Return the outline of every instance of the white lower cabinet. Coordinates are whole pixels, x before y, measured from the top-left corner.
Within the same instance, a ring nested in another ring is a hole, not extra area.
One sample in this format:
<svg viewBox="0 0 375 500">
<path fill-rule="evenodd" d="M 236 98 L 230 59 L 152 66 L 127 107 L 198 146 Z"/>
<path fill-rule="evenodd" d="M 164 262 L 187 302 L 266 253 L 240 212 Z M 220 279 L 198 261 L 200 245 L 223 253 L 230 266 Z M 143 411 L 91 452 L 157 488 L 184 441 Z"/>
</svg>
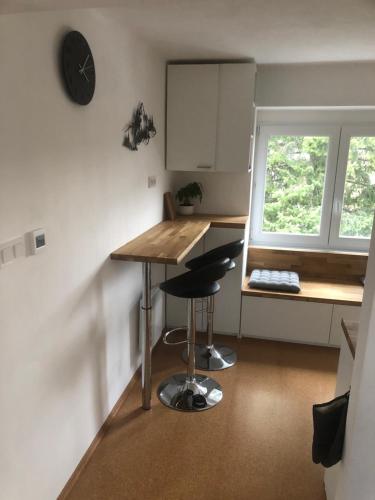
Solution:
<svg viewBox="0 0 375 500">
<path fill-rule="evenodd" d="M 361 306 L 334 305 L 333 308 L 332 321 L 329 341 L 330 345 L 340 347 L 343 338 L 343 334 L 341 324 L 342 319 L 349 321 L 359 321 Z"/>
<path fill-rule="evenodd" d="M 241 332 L 242 336 L 260 337 L 269 339 L 291 341 L 304 343 L 323 344 L 329 344 L 330 329 L 333 305 L 329 304 L 289 300 L 274 299 L 243 296 L 242 301 Z"/>
<path fill-rule="evenodd" d="M 361 307 L 357 306 L 338 305 L 290 300 L 273 299 L 257 297 L 242 296 L 241 335 L 246 336 L 267 338 L 277 340 L 286 340 L 305 343 L 328 344 L 339 348 L 343 337 L 341 325 L 341 320 L 345 319 L 349 321 L 359 321 Z"/>
</svg>

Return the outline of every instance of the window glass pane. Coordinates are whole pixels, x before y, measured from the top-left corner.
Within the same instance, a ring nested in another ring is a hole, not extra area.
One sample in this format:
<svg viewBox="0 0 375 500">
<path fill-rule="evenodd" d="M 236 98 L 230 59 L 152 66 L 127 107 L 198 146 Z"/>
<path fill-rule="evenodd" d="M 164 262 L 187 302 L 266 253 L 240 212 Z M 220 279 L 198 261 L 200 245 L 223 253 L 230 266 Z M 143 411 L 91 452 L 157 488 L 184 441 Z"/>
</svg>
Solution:
<svg viewBox="0 0 375 500">
<path fill-rule="evenodd" d="M 278 135 L 269 137 L 267 148 L 267 158 L 265 188 L 265 195 L 262 232 L 307 235 L 319 235 L 327 158 L 329 145 L 329 137 L 317 136 L 298 136 Z"/>
<path fill-rule="evenodd" d="M 343 205 L 340 226 L 340 236 L 349 237 L 359 237 L 370 238 L 373 222 L 375 203 L 375 137 L 352 137 L 350 143 L 345 183 Z"/>
</svg>

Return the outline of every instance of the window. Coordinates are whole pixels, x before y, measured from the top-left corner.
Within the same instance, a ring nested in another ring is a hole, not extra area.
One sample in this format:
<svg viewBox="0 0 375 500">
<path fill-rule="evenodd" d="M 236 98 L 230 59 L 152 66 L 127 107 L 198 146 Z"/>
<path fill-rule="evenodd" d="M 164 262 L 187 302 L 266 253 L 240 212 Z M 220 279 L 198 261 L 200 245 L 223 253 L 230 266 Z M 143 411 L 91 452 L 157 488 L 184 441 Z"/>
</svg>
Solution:
<svg viewBox="0 0 375 500">
<path fill-rule="evenodd" d="M 375 201 L 375 131 L 372 127 L 356 127 L 342 127 L 341 134 L 340 149 L 338 158 L 337 173 L 332 219 L 330 243 L 332 247 L 342 248 L 367 249 L 371 235 L 374 215 Z"/>
<path fill-rule="evenodd" d="M 373 187 L 375 183 L 375 137 L 352 137 L 350 141 L 344 189 L 343 204 L 340 226 L 340 237 L 359 237 L 370 238 L 373 219 L 373 209 L 375 205 L 375 193 Z"/>
<path fill-rule="evenodd" d="M 290 245 L 323 248 L 330 247 L 340 249 L 367 250 L 372 228 L 375 204 L 375 127 L 353 126 L 315 125 L 264 125 L 259 128 L 254 182 L 252 210 L 252 240 L 256 244 Z"/>
</svg>

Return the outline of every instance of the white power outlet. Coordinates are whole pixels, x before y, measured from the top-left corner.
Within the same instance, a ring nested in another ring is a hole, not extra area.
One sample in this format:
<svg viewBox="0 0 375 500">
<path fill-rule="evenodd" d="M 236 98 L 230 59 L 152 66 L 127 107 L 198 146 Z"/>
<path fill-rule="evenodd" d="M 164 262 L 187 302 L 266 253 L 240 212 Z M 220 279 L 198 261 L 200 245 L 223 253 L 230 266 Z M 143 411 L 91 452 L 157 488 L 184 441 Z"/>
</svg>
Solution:
<svg viewBox="0 0 375 500">
<path fill-rule="evenodd" d="M 156 186 L 156 181 L 157 183 L 156 176 L 149 176 L 148 179 L 148 188 L 152 188 Z"/>
</svg>

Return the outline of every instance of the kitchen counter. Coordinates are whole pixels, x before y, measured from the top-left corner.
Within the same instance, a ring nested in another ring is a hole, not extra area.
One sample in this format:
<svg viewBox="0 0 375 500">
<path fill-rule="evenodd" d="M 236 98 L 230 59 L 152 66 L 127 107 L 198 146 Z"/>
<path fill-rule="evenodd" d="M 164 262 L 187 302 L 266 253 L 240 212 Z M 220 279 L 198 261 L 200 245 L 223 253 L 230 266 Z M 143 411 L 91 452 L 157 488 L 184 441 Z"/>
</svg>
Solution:
<svg viewBox="0 0 375 500">
<path fill-rule="evenodd" d="M 234 228 L 238 229 L 245 228 L 249 216 L 234 216 L 210 214 L 197 214 L 190 216 L 180 216 L 173 220 L 164 221 L 154 226 L 134 239 L 112 252 L 111 259 L 116 260 L 170 264 L 175 265 L 179 264 L 195 245 L 211 227 L 228 228 Z"/>
<path fill-rule="evenodd" d="M 246 276 L 243 284 L 241 294 L 247 296 L 264 297 L 269 298 L 289 300 L 301 301 L 358 306 L 362 305 L 363 295 L 363 287 L 361 284 L 326 282 L 315 280 L 310 280 L 300 279 L 301 292 L 297 293 L 253 288 L 248 287 L 250 276 Z"/>
</svg>

